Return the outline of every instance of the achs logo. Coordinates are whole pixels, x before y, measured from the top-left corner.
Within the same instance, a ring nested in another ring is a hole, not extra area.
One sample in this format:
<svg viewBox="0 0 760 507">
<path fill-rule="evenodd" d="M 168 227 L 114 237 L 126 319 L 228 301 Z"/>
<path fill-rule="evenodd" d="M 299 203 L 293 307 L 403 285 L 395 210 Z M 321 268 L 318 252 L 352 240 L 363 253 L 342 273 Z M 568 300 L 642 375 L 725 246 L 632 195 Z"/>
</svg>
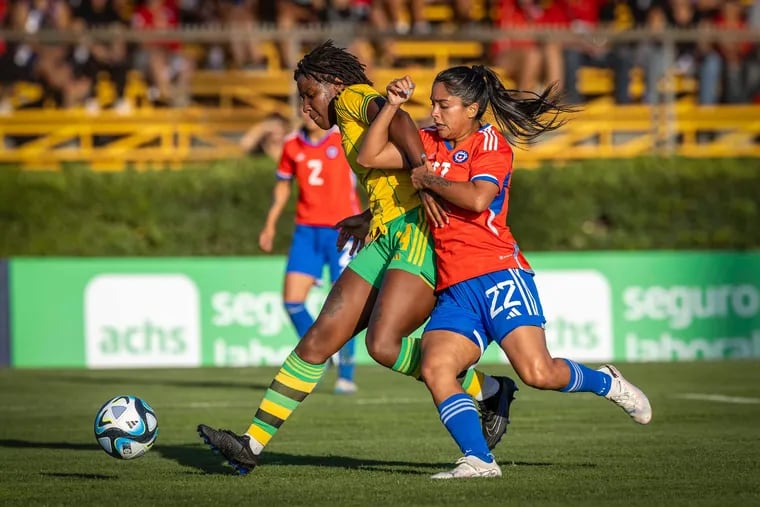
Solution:
<svg viewBox="0 0 760 507">
<path fill-rule="evenodd" d="M 337 147 L 332 145 L 327 147 L 326 151 L 326 155 L 328 159 L 334 159 L 338 157 L 339 152 Z"/>
<path fill-rule="evenodd" d="M 461 164 L 468 160 L 469 156 L 468 152 L 464 150 L 458 150 L 458 151 L 454 153 L 453 158 L 454 162 Z"/>
<path fill-rule="evenodd" d="M 105 274 L 94 277 L 86 287 L 84 296 L 86 365 L 91 368 L 114 367 L 187 367 L 200 365 L 201 359 L 200 340 L 200 298 L 195 283 L 183 274 Z"/>
</svg>

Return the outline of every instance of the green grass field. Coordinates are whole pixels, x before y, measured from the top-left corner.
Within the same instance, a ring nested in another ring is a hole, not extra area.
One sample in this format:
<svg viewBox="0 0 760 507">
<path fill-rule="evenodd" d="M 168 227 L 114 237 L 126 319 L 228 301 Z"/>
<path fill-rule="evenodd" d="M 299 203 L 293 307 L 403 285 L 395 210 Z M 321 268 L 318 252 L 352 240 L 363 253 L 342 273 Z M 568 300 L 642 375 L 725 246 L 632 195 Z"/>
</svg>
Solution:
<svg viewBox="0 0 760 507">
<path fill-rule="evenodd" d="M 645 505 L 760 505 L 760 361 L 679 364 L 618 364 L 624 374 L 648 392 L 654 408 L 654 421 L 644 428 L 632 422 L 619 408 L 593 395 L 540 392 L 523 386 L 513 407 L 509 433 L 494 452 L 505 473 L 503 478 L 432 482 L 427 476 L 450 467 L 460 453 L 441 424 L 423 385 L 378 367 L 358 368 L 359 394 L 345 397 L 330 394 L 335 372 L 330 371 L 323 385 L 301 406 L 272 441 L 260 467 L 247 476 L 237 476 L 202 444 L 194 429 L 199 422 L 243 431 L 274 372 L 274 368 L 245 369 L 62 371 L 2 370 L 0 402 L 0 505 L 210 505 L 303 506 L 384 505 L 400 506 L 445 505 Z M 145 398 L 158 413 L 160 433 L 155 447 L 145 456 L 132 462 L 113 459 L 99 449 L 92 432 L 94 414 L 105 400 L 116 394 L 134 394 Z M 510 371 L 505 367 L 486 365 L 489 372 Z"/>
</svg>

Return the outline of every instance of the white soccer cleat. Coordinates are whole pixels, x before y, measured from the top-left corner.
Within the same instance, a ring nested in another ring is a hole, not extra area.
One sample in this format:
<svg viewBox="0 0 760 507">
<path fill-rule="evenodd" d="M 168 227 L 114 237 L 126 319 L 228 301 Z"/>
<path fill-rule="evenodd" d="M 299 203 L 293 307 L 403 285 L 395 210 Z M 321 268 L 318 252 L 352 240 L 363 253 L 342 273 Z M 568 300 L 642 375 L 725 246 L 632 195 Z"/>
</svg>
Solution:
<svg viewBox="0 0 760 507">
<path fill-rule="evenodd" d="M 630 382 L 625 379 L 616 367 L 608 364 L 601 367 L 597 370 L 612 376 L 612 385 L 610 390 L 605 397 L 620 407 L 636 422 L 640 424 L 648 424 L 652 418 L 652 412 L 651 405 L 646 395 L 638 388 Z"/>
<path fill-rule="evenodd" d="M 347 379 L 342 378 L 338 378 L 335 385 L 334 390 L 334 394 L 353 394 L 357 392 L 358 388 L 356 384 L 352 381 Z"/>
<path fill-rule="evenodd" d="M 457 466 L 452 470 L 435 474 L 430 477 L 433 479 L 454 479 L 463 478 L 486 477 L 502 477 L 502 472 L 495 460 L 490 463 L 485 462 L 475 456 L 463 456 L 456 461 Z"/>
</svg>

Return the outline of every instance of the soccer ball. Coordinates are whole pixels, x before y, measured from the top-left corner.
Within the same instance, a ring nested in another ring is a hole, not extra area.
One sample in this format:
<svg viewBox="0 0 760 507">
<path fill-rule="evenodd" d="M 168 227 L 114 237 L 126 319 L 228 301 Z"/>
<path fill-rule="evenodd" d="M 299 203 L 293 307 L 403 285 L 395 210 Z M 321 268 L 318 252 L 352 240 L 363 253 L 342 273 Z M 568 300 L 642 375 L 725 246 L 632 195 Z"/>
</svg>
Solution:
<svg viewBox="0 0 760 507">
<path fill-rule="evenodd" d="M 113 457 L 121 459 L 134 459 L 143 455 L 153 446 L 158 434 L 157 417 L 154 411 L 144 400 L 132 395 L 121 395 L 108 400 L 98 411 L 94 424 L 94 433 L 99 444 L 106 453 Z"/>
</svg>

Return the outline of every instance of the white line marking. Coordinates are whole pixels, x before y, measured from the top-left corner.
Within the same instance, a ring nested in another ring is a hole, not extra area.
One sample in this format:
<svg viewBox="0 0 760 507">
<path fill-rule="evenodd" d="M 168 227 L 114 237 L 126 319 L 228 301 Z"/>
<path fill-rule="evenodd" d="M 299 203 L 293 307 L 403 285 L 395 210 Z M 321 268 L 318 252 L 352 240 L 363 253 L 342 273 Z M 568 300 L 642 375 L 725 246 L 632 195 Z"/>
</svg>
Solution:
<svg viewBox="0 0 760 507">
<path fill-rule="evenodd" d="M 760 398 L 728 396 L 716 394 L 692 393 L 683 393 L 685 394 L 676 395 L 675 397 L 683 399 L 705 401 L 712 401 L 722 403 L 745 404 L 760 404 Z"/>
</svg>

